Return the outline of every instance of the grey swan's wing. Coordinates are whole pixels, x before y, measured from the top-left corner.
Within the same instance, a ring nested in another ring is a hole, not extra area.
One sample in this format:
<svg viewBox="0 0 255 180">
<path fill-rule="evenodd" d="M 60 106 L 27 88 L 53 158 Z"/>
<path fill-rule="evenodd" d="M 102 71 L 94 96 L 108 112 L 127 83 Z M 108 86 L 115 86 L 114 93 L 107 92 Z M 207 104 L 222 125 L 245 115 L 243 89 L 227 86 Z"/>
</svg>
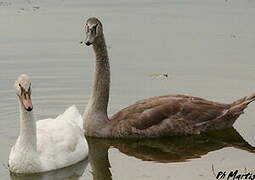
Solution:
<svg viewBox="0 0 255 180">
<path fill-rule="evenodd" d="M 204 99 L 191 96 L 181 95 L 164 95 L 150 98 L 139 101 L 132 105 L 120 111 L 116 114 L 111 117 L 111 121 L 115 122 L 117 125 L 121 121 L 127 122 L 133 127 L 139 130 L 145 130 L 150 128 L 154 126 L 160 126 L 164 122 L 168 123 L 163 126 L 167 126 L 171 129 L 177 131 L 173 134 L 179 135 L 180 134 L 196 134 L 196 126 L 199 127 L 208 124 L 212 125 L 213 121 L 217 122 L 218 119 L 222 119 L 231 107 L 231 104 L 223 104 L 210 101 Z M 226 125 L 221 123 L 219 128 L 217 128 L 217 124 L 213 125 L 215 129 L 220 129 L 220 127 Z"/>
</svg>

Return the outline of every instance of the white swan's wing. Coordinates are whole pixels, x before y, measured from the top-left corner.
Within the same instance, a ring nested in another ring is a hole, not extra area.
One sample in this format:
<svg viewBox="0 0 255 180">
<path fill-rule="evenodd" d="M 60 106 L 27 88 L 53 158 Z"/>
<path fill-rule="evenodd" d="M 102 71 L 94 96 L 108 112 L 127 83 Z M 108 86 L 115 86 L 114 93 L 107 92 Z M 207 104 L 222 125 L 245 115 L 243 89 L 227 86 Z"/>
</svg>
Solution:
<svg viewBox="0 0 255 180">
<path fill-rule="evenodd" d="M 84 136 L 83 129 L 81 129 L 82 125 L 82 119 L 80 114 L 75 106 L 70 106 L 64 113 L 60 115 L 55 119 L 49 119 L 41 120 L 37 122 L 37 150 L 40 156 L 43 167 L 45 171 L 55 169 L 66 167 L 78 162 L 84 159 L 88 154 L 88 146 L 86 140 Z"/>
<path fill-rule="evenodd" d="M 76 106 L 77 105 L 73 105 L 66 109 L 66 110 L 63 114 L 59 115 L 56 119 L 66 121 L 70 121 L 68 122 L 73 123 L 77 125 L 82 129 L 83 129 L 83 121 L 82 117 L 79 112 L 79 111 Z"/>
</svg>

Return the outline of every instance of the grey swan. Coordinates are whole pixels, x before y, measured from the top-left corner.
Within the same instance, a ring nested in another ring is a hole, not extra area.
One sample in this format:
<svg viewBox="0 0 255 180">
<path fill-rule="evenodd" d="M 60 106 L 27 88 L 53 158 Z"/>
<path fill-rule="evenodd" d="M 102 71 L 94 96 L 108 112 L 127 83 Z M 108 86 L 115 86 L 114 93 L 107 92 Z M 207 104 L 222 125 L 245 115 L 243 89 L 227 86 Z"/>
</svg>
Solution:
<svg viewBox="0 0 255 180">
<path fill-rule="evenodd" d="M 150 138 L 168 136 L 174 136 L 193 135 L 232 127 L 237 118 L 241 115 L 248 104 L 255 100 L 255 93 L 228 104 L 214 102 L 200 98 L 186 95 L 165 95 L 153 97 L 138 101 L 134 104 L 123 109 L 109 118 L 108 119 L 107 109 L 109 97 L 110 83 L 110 67 L 106 44 L 104 36 L 102 23 L 97 18 L 93 17 L 88 19 L 85 26 L 86 36 L 84 43 L 88 46 L 92 45 L 96 58 L 96 62 L 92 92 L 83 116 L 84 122 L 85 135 L 88 136 L 106 138 Z"/>
</svg>

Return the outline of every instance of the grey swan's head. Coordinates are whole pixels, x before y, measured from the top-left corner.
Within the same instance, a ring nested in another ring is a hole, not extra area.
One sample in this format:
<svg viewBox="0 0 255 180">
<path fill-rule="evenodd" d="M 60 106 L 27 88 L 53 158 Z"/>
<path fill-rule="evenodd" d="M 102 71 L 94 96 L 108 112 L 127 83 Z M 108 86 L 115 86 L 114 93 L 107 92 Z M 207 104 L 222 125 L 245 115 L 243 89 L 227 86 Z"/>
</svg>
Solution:
<svg viewBox="0 0 255 180">
<path fill-rule="evenodd" d="M 91 18 L 89 18 L 86 22 L 85 28 L 86 36 L 85 44 L 88 46 L 89 46 L 95 42 L 98 38 L 99 37 L 102 35 L 103 35 L 103 28 L 102 23 L 99 21 L 100 20 L 94 17 Z"/>
<path fill-rule="evenodd" d="M 19 100 L 21 104 L 26 111 L 32 111 L 33 109 L 33 107 L 31 97 L 31 81 L 29 76 L 25 74 L 23 74 L 19 76 L 15 82 L 14 86 L 16 90 L 16 93 L 19 98 Z"/>
</svg>

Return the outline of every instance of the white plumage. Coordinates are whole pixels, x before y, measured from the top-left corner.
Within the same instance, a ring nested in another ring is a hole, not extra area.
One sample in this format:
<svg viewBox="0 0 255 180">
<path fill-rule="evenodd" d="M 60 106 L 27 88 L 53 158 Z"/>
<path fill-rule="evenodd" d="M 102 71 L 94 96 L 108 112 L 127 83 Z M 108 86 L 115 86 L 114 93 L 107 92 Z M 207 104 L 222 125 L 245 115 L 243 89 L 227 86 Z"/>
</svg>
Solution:
<svg viewBox="0 0 255 180">
<path fill-rule="evenodd" d="M 20 121 L 20 135 L 16 143 L 12 148 L 9 158 L 9 168 L 11 172 L 18 173 L 33 173 L 44 172 L 69 166 L 78 162 L 86 158 L 88 154 L 88 146 L 84 135 L 82 118 L 78 110 L 75 105 L 68 108 L 65 112 L 54 119 L 48 119 L 40 120 L 35 123 L 33 119 L 33 112 L 27 110 L 22 103 L 22 95 L 20 95 L 20 108 L 21 112 Z M 28 77 L 24 75 L 26 80 Z"/>
</svg>

